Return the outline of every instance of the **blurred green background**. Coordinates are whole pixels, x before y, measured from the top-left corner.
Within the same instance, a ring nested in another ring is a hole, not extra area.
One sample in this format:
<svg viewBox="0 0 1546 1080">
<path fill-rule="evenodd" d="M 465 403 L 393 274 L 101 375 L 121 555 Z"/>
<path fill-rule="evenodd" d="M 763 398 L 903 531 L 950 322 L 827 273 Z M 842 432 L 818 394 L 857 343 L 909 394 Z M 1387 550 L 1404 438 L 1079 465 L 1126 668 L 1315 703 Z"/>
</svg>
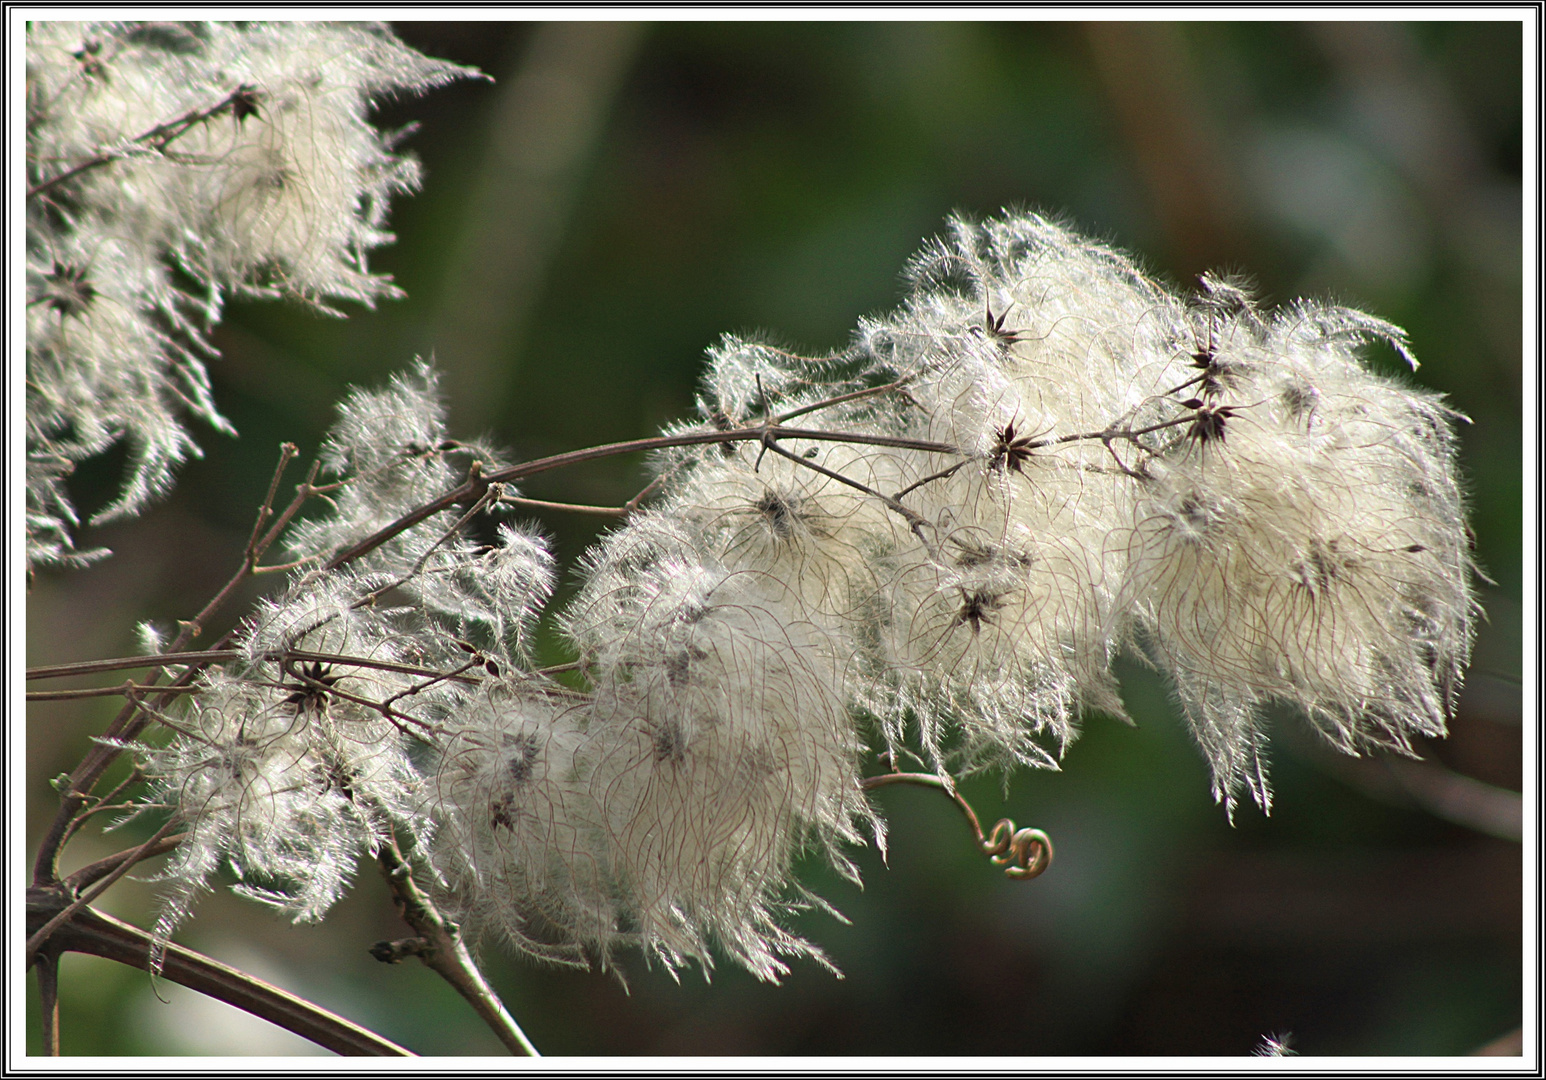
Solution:
<svg viewBox="0 0 1546 1080">
<path fill-rule="evenodd" d="M 677 983 L 631 956 L 628 993 L 610 976 L 544 969 L 488 948 L 489 974 L 537 1045 L 549 1054 L 1244 1055 L 1273 1032 L 1305 1054 L 1469 1054 L 1520 1027 L 1523 986 L 1520 823 L 1522 562 L 1522 26 L 1518 23 L 680 23 L 651 25 L 404 22 L 395 27 L 412 46 L 493 74 L 381 109 L 383 125 L 422 124 L 407 143 L 426 165 L 424 192 L 393 207 L 397 244 L 374 255 L 410 298 L 333 322 L 288 305 L 233 305 L 216 337 L 215 397 L 242 436 L 198 435 L 208 456 L 184 469 L 174 495 L 135 522 L 83 536 L 117 553 L 90 570 L 40 577 L 27 600 L 29 664 L 136 652 L 133 624 L 191 615 L 234 568 L 283 439 L 312 451 L 346 386 L 374 383 L 431 351 L 444 369 L 455 435 L 489 433 L 524 457 L 646 435 L 690 411 L 703 350 L 723 332 L 762 329 L 808 352 L 842 347 L 858 316 L 896 303 L 903 262 L 952 210 L 1041 209 L 1137 255 L 1155 274 L 1185 286 L 1207 267 L 1248 271 L 1268 303 L 1326 294 L 1407 327 L 1422 365 L 1414 381 L 1441 391 L 1473 421 L 1461 432 L 1488 615 L 1450 740 L 1427 746 L 1421 767 L 1336 757 L 1313 745 L 1292 720 L 1274 725 L 1274 815 L 1243 808 L 1233 828 L 1209 798 L 1207 772 L 1154 677 L 1126 663 L 1122 684 L 1137 730 L 1096 718 L 1057 772 L 968 785 L 980 813 L 1047 829 L 1058 847 L 1054 868 L 1035 882 L 1011 882 L 974 853 L 959 815 L 938 793 L 891 788 L 876 796 L 892 826 L 889 865 L 865 851 L 863 892 L 812 863 L 804 878 L 852 921 L 811 914 L 798 924 L 845 972 L 841 981 L 807 963 L 774 988 L 729 967 Z M 179 939 L 320 1001 L 424 1054 L 498 1054 L 499 1047 L 454 994 L 418 965 L 381 966 L 367 947 L 405 933 L 368 865 L 349 899 L 324 926 L 297 928 L 220 892 Z M 62 962 L 65 1053 L 294 1053 L 307 1044 L 138 972 L 73 955 Z M 29 834 L 36 836 L 56 804 L 46 780 L 73 765 L 111 706 L 37 706 L 28 721 Z M 643 463 L 622 458 L 542 478 L 527 495 L 615 505 L 639 490 Z M 553 513 L 542 520 L 567 563 L 596 535 L 597 520 Z M 152 918 L 153 885 L 126 882 L 103 907 L 146 926 Z M 76 487 L 86 508 L 107 501 L 122 457 L 84 467 Z M 127 836 L 75 843 L 67 869 L 124 845 Z"/>
</svg>

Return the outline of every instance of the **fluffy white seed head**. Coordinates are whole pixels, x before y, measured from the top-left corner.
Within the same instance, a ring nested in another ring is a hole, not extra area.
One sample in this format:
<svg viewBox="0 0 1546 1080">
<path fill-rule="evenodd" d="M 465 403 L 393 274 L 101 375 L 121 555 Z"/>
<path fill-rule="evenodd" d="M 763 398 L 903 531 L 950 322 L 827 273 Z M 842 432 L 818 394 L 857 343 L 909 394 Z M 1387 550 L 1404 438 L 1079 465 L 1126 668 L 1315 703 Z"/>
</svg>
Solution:
<svg viewBox="0 0 1546 1080">
<path fill-rule="evenodd" d="M 151 780 L 150 805 L 170 807 L 186 835 L 157 879 L 168 883 L 154 934 L 162 942 L 191 914 L 195 900 L 223 866 L 234 876 L 236 892 L 274 907 L 297 921 L 317 921 L 343 896 L 361 856 L 372 855 L 389 830 L 426 843 L 433 826 L 418 808 L 418 778 L 399 734 L 385 723 L 313 689 L 317 680 L 346 693 L 379 692 L 374 679 L 338 678 L 319 667 L 305 667 L 302 677 L 284 681 L 265 672 L 212 673 L 191 705 L 170 721 L 176 733 L 165 747 L 141 751 L 141 768 Z"/>
<path fill-rule="evenodd" d="M 325 310 L 329 300 L 373 301 L 399 294 L 387 277 L 369 272 L 366 252 L 392 239 L 383 229 L 388 199 L 417 186 L 417 166 L 366 120 L 371 103 L 390 94 L 419 91 L 472 73 L 416 54 L 380 25 L 308 23 L 155 23 L 31 22 L 27 29 L 27 232 L 29 457 L 39 462 L 29 482 L 29 565 L 80 562 L 71 537 L 77 519 L 63 483 L 69 465 L 125 440 L 131 457 L 123 491 L 93 518 L 100 522 L 135 513 L 170 487 L 174 468 L 198 452 L 183 424 L 188 414 L 230 433 L 211 400 L 204 363 L 213 353 L 205 340 L 229 294 L 296 297 Z"/>
<path fill-rule="evenodd" d="M 195 720 L 220 734 L 178 739 L 158 762 L 165 795 L 213 824 L 198 836 L 241 835 L 228 808 L 265 793 L 249 817 L 307 835 L 350 810 L 324 788 L 279 791 L 280 773 L 346 760 L 351 792 L 420 836 L 456 916 L 550 962 L 611 965 L 618 948 L 637 945 L 672 970 L 720 950 L 766 980 L 817 950 L 781 925 L 785 909 L 814 901 L 790 877 L 796 853 L 813 844 L 853 876 L 843 846 L 884 835 L 859 783 L 866 753 L 919 760 L 943 776 L 987 765 L 1055 767 L 1086 712 L 1124 715 L 1110 665 L 1120 649 L 1139 649 L 1170 681 L 1230 814 L 1243 793 L 1268 808 L 1266 709 L 1294 706 L 1340 750 L 1411 749 L 1415 737 L 1442 734 L 1471 647 L 1472 571 L 1449 412 L 1437 397 L 1371 371 L 1362 352 L 1383 342 L 1410 360 L 1401 331 L 1364 313 L 1308 302 L 1264 313 L 1240 286 L 1208 276 L 1196 297 L 1174 296 L 1119 254 L 1032 214 L 978 224 L 958 221 L 911 264 L 912 291 L 896 313 L 863 321 L 851 349 L 819 360 L 739 337 L 713 349 L 695 427 L 756 436 L 662 453 L 653 508 L 634 514 L 583 559 L 581 588 L 557 624 L 576 652 L 583 686 L 563 686 L 530 666 L 530 631 L 553 586 L 552 560 L 540 535 L 506 526 L 486 548 L 456 533 L 457 510 L 433 516 L 333 572 L 308 568 L 246 628 L 246 667 L 211 687 Z M 462 481 L 472 458 L 494 464 L 492 452 L 449 442 L 432 370 L 424 364 L 381 390 L 350 395 L 323 455 L 340 486 L 327 512 L 296 528 L 291 551 L 316 566 Z M 332 855 L 315 882 L 273 888 L 307 847 L 224 846 L 195 842 L 177 865 L 185 889 L 199 887 L 222 859 L 242 866 L 256 895 L 300 912 L 321 911 L 346 881 L 347 854 Z M 327 672 L 329 709 L 299 716 L 308 694 L 274 660 L 300 650 L 377 662 Z M 223 717 L 290 717 L 255 758 Z M 341 853 L 369 848 L 372 827 L 342 828 Z M 349 733 L 379 735 L 375 754 L 339 747 Z"/>
<path fill-rule="evenodd" d="M 843 872 L 853 873 L 835 844 L 858 841 L 857 825 L 873 819 L 857 785 L 857 741 L 840 691 L 846 659 L 829 630 L 802 617 L 798 594 L 762 573 L 728 570 L 707 560 L 690 535 L 650 515 L 609 540 L 592 562 L 587 586 L 565 618 L 596 684 L 582 753 L 630 928 L 670 968 L 691 956 L 708 965 L 711 939 L 762 978 L 775 979 L 787 969 L 779 956 L 818 955 L 812 947 L 782 930 L 774 917 L 795 854 L 810 836 L 825 846 Z"/>
<path fill-rule="evenodd" d="M 1214 768 L 1215 796 L 1230 806 L 1243 786 L 1265 807 L 1269 797 L 1261 767 L 1258 713 L 1272 700 L 1297 705 L 1334 744 L 1348 753 L 1376 745 L 1408 753 L 1413 735 L 1442 736 L 1470 644 L 1473 614 L 1469 561 L 1447 412 L 1434 397 L 1370 373 L 1358 361 L 1357 349 L 1367 337 L 1395 332 L 1365 316 L 1307 304 L 1261 323 L 1254 333 L 1226 323 L 1241 344 L 1219 358 L 1230 372 L 1210 419 L 1195 419 L 1152 466 L 1137 507 L 1125 596 L 1154 657 L 1173 675 L 1182 704 Z"/>
<path fill-rule="evenodd" d="M 699 412 L 719 427 L 787 412 L 802 426 L 931 440 L 956 448 L 954 453 L 816 445 L 807 454 L 853 481 L 847 495 L 865 508 L 840 515 L 831 548 L 860 558 L 818 560 L 807 602 L 852 643 L 864 676 L 850 684 L 852 701 L 876 716 L 893 751 L 914 737 L 939 769 L 999 758 L 1043 765 L 1072 735 L 1080 708 L 1123 715 L 1108 665 L 1121 646 L 1136 641 L 1170 677 L 1215 773 L 1215 794 L 1230 806 L 1244 787 L 1267 806 L 1261 709 L 1273 701 L 1296 705 L 1342 750 L 1377 745 L 1406 750 L 1415 734 L 1440 734 L 1469 650 L 1473 607 L 1463 505 L 1455 475 L 1452 417 L 1435 398 L 1368 372 L 1360 353 L 1379 342 L 1412 359 L 1400 330 L 1367 314 L 1305 301 L 1279 313 L 1259 312 L 1244 287 L 1209 275 L 1189 300 L 1152 281 L 1126 257 L 1032 214 L 975 224 L 959 219 L 910 264 L 911 294 L 895 314 L 863 321 L 851 352 L 816 362 L 735 337 L 714 350 Z M 800 469 L 752 444 L 731 452 L 682 451 L 666 458 L 667 476 L 683 477 L 680 513 L 745 513 L 746 493 L 709 494 L 731 464 L 757 457 L 756 480 L 778 493 L 795 491 L 783 474 Z M 825 395 L 844 403 L 812 410 Z"/>
<path fill-rule="evenodd" d="M 606 962 L 624 938 L 619 892 L 613 879 L 601 822 L 590 791 L 581 749 L 586 740 L 584 710 L 572 700 L 548 694 L 517 679 L 493 683 L 469 700 L 442 732 L 431 784 L 427 785 L 427 811 L 443 824 L 434 847 L 436 865 L 446 881 L 448 898 L 462 923 L 478 929 L 495 932 L 524 953 L 553 962 L 581 966 Z"/>
</svg>

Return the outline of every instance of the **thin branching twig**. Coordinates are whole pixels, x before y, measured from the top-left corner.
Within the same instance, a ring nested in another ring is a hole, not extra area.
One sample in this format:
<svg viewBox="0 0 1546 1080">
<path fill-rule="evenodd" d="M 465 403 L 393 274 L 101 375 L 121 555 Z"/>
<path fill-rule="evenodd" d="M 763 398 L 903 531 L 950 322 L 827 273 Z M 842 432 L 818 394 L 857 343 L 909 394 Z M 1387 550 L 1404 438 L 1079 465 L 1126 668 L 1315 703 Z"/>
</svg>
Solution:
<svg viewBox="0 0 1546 1080">
<path fill-rule="evenodd" d="M 169 145 L 196 125 L 255 101 L 258 93 L 254 87 L 242 84 L 215 104 L 204 109 L 190 111 L 177 119 L 156 125 L 122 145 L 103 149 L 91 157 L 29 187 L 25 195 L 30 199 L 86 172 L 132 156 L 163 153 Z"/>
<path fill-rule="evenodd" d="M 43 887 L 58 882 L 57 863 L 62 844 L 70 833 L 70 824 L 85 804 L 97 782 L 122 752 L 122 747 L 136 738 L 150 720 L 136 699 L 127 702 L 71 774 L 61 804 L 37 850 L 33 866 L 33 885 Z M 316 462 L 286 508 L 275 519 L 272 508 L 280 477 L 298 452 L 294 444 L 285 443 L 265 500 L 260 507 L 239 568 L 195 617 L 183 622 L 179 634 L 168 647 L 167 655 L 181 654 L 212 617 L 234 597 L 242 584 L 251 576 L 263 553 L 276 541 L 305 504 L 319 490 L 313 486 L 319 466 Z M 166 688 L 157 687 L 158 705 L 163 705 L 171 698 L 164 691 L 191 685 L 199 672 L 213 660 L 190 661 L 188 667 Z"/>
</svg>

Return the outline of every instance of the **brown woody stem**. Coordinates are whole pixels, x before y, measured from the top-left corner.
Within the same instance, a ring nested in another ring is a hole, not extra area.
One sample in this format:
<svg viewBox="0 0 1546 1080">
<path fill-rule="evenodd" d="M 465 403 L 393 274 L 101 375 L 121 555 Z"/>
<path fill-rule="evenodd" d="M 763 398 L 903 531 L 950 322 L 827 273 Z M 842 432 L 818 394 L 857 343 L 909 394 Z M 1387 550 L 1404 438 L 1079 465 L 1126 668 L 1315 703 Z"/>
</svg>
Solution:
<svg viewBox="0 0 1546 1080">
<path fill-rule="evenodd" d="M 44 1054 L 51 1057 L 60 1055 L 59 1028 L 58 970 L 59 954 L 57 950 L 50 948 L 38 955 L 35 964 L 39 987 L 41 1014 L 40 1024 L 42 1048 Z"/>
<path fill-rule="evenodd" d="M 541 1056 L 483 976 L 462 939 L 459 928 L 442 914 L 431 898 L 415 883 L 411 865 L 404 857 L 394 836 L 380 847 L 378 861 L 400 915 L 418 936 L 400 944 L 402 949 L 372 950 L 378 958 L 391 963 L 407 955 L 417 955 L 424 964 L 443 978 L 462 995 L 512 1054 L 534 1057 Z"/>
<path fill-rule="evenodd" d="M 170 943 L 159 945 L 163 958 L 160 972 L 165 978 L 244 1010 L 344 1056 L 414 1056 L 411 1052 L 363 1027 L 295 995 L 189 949 Z M 50 941 L 50 949 L 87 953 L 150 972 L 154 941 L 146 932 L 89 908 L 79 909 L 57 929 Z M 68 904 L 68 897 L 58 889 L 32 889 L 28 891 L 27 915 L 29 932 L 53 918 Z"/>
</svg>

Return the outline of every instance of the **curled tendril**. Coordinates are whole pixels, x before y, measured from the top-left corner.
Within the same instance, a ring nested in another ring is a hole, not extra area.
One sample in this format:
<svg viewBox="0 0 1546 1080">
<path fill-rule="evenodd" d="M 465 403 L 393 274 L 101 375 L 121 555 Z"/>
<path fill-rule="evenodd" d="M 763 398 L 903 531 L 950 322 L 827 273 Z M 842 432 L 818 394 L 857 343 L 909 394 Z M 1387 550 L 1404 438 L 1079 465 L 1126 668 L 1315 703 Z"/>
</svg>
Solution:
<svg viewBox="0 0 1546 1080">
<path fill-rule="evenodd" d="M 1053 848 L 1050 838 L 1042 830 L 1031 828 L 1017 828 L 1011 819 L 1000 819 L 989 833 L 984 833 L 976 812 L 947 778 L 929 774 L 894 771 L 862 779 L 860 788 L 866 791 L 892 784 L 910 784 L 933 788 L 945 792 L 963 812 L 975 834 L 979 847 L 995 865 L 1002 866 L 1007 877 L 1020 880 L 1037 877 L 1050 866 L 1053 856 Z"/>
<path fill-rule="evenodd" d="M 1042 830 L 1031 828 L 1017 828 L 1010 819 L 999 819 L 986 839 L 981 839 L 981 846 L 994 864 L 1004 867 L 1006 876 L 1016 879 L 1027 879 L 1037 877 L 1051 865 L 1053 850 L 1050 838 Z"/>
</svg>

